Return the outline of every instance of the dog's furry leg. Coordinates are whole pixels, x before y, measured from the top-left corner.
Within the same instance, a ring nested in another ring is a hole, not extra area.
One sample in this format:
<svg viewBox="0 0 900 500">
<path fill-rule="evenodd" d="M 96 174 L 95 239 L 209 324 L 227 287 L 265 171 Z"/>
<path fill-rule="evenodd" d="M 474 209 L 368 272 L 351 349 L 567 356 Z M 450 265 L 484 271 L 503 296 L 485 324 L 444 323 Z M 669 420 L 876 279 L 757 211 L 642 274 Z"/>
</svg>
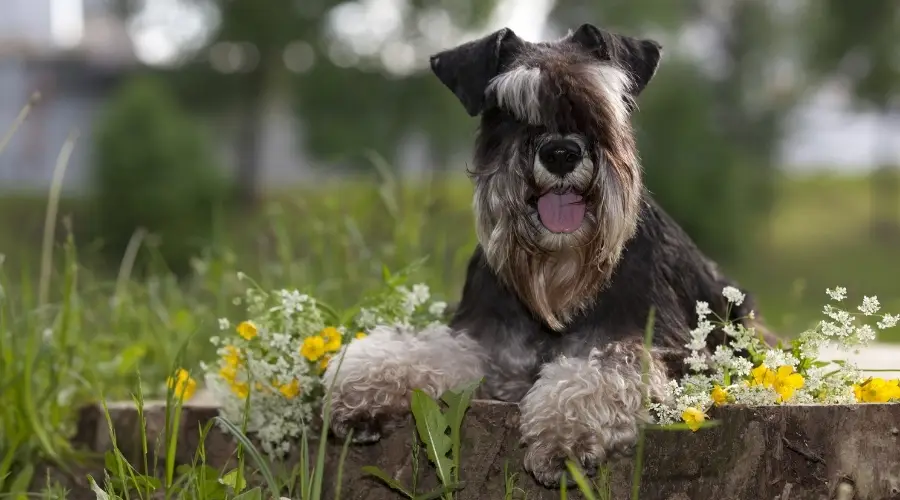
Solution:
<svg viewBox="0 0 900 500">
<path fill-rule="evenodd" d="M 421 389 L 433 397 L 438 397 L 445 391 L 479 379 L 483 376 L 480 348 L 471 338 L 461 333 L 454 334 L 447 326 L 433 326 L 420 332 L 392 327 L 378 327 L 365 338 L 351 342 L 329 364 L 323 378 L 326 390 L 334 382 L 330 403 L 331 407 L 330 423 L 332 431 L 338 438 L 343 438 L 353 429 L 353 443 L 375 442 L 408 412 L 412 389 Z"/>
<path fill-rule="evenodd" d="M 637 440 L 639 424 L 648 417 L 643 400 L 642 359 L 647 351 L 639 343 L 614 343 L 601 347 L 592 349 L 587 359 L 563 357 L 543 367 L 539 379 L 520 403 L 522 439 L 528 447 L 524 462 L 525 467 L 545 486 L 558 486 L 567 459 L 571 459 L 588 474 L 592 474 L 602 462 L 614 453 L 627 454 Z M 667 377 L 665 367 L 655 352 L 650 358 L 647 394 L 652 399 L 662 399 Z"/>
</svg>

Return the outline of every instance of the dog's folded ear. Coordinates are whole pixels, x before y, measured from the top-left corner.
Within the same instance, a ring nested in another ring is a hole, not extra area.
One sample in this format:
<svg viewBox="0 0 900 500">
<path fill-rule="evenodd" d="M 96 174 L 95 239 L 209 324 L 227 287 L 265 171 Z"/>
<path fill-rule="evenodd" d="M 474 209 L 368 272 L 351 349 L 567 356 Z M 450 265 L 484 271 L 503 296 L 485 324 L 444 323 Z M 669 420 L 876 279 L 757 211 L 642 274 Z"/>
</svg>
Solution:
<svg viewBox="0 0 900 500">
<path fill-rule="evenodd" d="M 478 116 L 485 108 L 485 92 L 491 79 L 498 75 L 503 67 L 525 43 L 511 29 L 505 28 L 483 37 L 433 55 L 430 59 L 431 69 L 441 82 L 454 93 L 463 105 L 470 116 Z"/>
<path fill-rule="evenodd" d="M 632 84 L 630 92 L 634 98 L 641 93 L 656 73 L 662 53 L 662 47 L 658 42 L 648 39 L 638 39 L 605 31 L 590 24 L 584 24 L 572 33 L 571 40 L 593 53 L 599 60 L 613 62 L 629 72 Z"/>
</svg>

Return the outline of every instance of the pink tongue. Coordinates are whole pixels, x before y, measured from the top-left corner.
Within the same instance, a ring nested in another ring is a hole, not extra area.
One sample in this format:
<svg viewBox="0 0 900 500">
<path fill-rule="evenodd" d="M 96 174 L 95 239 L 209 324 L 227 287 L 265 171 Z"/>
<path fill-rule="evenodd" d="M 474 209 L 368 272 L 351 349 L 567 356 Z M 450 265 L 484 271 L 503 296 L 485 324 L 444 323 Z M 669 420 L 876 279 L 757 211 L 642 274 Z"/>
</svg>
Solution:
<svg viewBox="0 0 900 500">
<path fill-rule="evenodd" d="M 576 231 L 581 225 L 585 215 L 585 207 L 582 197 L 572 192 L 561 194 L 549 193 L 540 197 L 537 204 L 538 212 L 542 223 L 549 231 L 557 233 L 570 233 Z"/>
</svg>

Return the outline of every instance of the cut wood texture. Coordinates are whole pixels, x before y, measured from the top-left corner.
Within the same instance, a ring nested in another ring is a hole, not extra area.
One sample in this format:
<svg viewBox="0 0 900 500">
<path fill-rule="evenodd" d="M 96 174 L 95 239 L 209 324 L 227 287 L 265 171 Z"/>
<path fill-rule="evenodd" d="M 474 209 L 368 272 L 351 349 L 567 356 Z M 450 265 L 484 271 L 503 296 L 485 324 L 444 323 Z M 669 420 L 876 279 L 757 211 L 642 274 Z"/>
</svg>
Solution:
<svg viewBox="0 0 900 500">
<path fill-rule="evenodd" d="M 900 404 L 869 404 L 848 406 L 816 406 L 722 407 L 712 414 L 721 424 L 695 432 L 648 430 L 639 498 L 649 500 L 822 500 L 877 500 L 900 499 Z M 514 498 L 537 500 L 560 499 L 560 492 L 540 487 L 522 468 L 523 449 L 519 444 L 517 426 L 519 415 L 516 405 L 475 400 L 464 421 L 461 479 L 466 486 L 456 494 L 456 499 L 506 499 L 506 474 L 516 474 Z M 394 500 L 402 497 L 360 470 L 365 466 L 377 466 L 405 487 L 413 484 L 413 471 L 418 470 L 418 493 L 428 492 L 438 484 L 423 448 L 418 454 L 418 468 L 413 464 L 414 429 L 411 420 L 375 445 L 351 446 L 345 463 L 340 498 L 348 500 Z M 138 417 L 132 403 L 109 406 L 119 448 L 133 464 L 142 464 Z M 218 413 L 214 406 L 186 406 L 182 417 L 177 456 L 178 463 L 190 463 L 197 448 L 199 429 Z M 106 419 L 98 406 L 83 409 L 75 442 L 96 452 L 112 449 Z M 221 468 L 234 461 L 235 442 L 216 425 L 206 439 L 206 453 L 211 466 Z M 621 459 L 609 465 L 608 495 L 599 498 L 630 499 L 633 459 Z M 324 500 L 334 499 L 337 464 L 343 442 L 329 442 Z M 149 439 L 156 440 L 164 433 L 164 410 L 161 403 L 145 407 Z M 72 498 L 96 498 L 92 495 L 79 496 L 75 487 Z M 570 489 L 568 498 L 583 498 Z"/>
</svg>

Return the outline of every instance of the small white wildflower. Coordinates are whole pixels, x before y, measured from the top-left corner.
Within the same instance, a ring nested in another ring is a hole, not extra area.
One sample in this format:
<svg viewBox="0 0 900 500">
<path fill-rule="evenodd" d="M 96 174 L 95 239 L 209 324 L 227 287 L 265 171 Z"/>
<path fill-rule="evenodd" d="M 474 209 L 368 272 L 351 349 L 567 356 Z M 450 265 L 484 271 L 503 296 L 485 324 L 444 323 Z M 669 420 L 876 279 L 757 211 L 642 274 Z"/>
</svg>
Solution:
<svg viewBox="0 0 900 500">
<path fill-rule="evenodd" d="M 873 328 L 869 325 L 863 325 L 856 328 L 856 340 L 860 343 L 865 345 L 872 341 L 876 339 L 876 334 Z"/>
<path fill-rule="evenodd" d="M 864 297 L 863 302 L 858 308 L 864 315 L 869 316 L 876 314 L 880 308 L 879 302 L 876 296 L 871 297 Z"/>
<path fill-rule="evenodd" d="M 446 302 L 439 301 L 432 303 L 429 307 L 429 314 L 434 316 L 438 316 L 443 315 L 447 307 Z"/>
<path fill-rule="evenodd" d="M 764 353 L 765 359 L 764 357 L 763 365 L 773 370 L 777 370 L 781 366 L 786 366 L 797 367 L 800 362 L 795 356 L 789 352 L 777 349 L 769 349 Z"/>
<path fill-rule="evenodd" d="M 704 355 L 701 354 L 694 350 L 689 357 L 685 359 L 685 361 L 693 371 L 702 371 L 708 368 L 707 362 Z"/>
<path fill-rule="evenodd" d="M 47 342 L 51 341 L 54 335 L 53 329 L 49 328 L 45 328 L 42 333 L 42 337 L 45 342 Z"/>
<path fill-rule="evenodd" d="M 247 278 L 246 274 L 240 271 L 236 273 L 237 279 L 240 281 L 242 281 Z"/>
<path fill-rule="evenodd" d="M 748 319 L 752 320 L 755 319 L 755 311 L 751 310 L 750 310 L 747 316 L 748 318 Z"/>
<path fill-rule="evenodd" d="M 236 297 L 232 300 L 232 304 L 236 306 L 238 306 L 242 304 L 242 298 L 240 297 Z"/>
<path fill-rule="evenodd" d="M 882 320 L 878 321 L 876 325 L 878 328 L 883 330 L 895 327 L 900 321 L 900 315 L 884 314 Z"/>
<path fill-rule="evenodd" d="M 847 291 L 848 290 L 844 287 L 839 286 L 834 289 L 826 289 L 826 293 L 830 296 L 832 300 L 839 302 L 846 298 Z"/>
<path fill-rule="evenodd" d="M 704 321 L 705 317 L 712 313 L 708 303 L 704 301 L 697 301 L 696 306 L 696 312 L 698 316 L 700 321 Z"/>
<path fill-rule="evenodd" d="M 742 357 L 735 357 L 732 361 L 731 372 L 732 370 L 733 374 L 739 377 L 744 377 L 748 376 L 753 368 L 753 364 L 749 359 Z"/>
<path fill-rule="evenodd" d="M 429 300 L 430 296 L 430 291 L 428 286 L 424 284 L 415 284 L 412 288 L 412 294 L 415 299 L 417 306 L 423 304 Z"/>
<path fill-rule="evenodd" d="M 736 306 L 740 306 L 743 302 L 745 298 L 745 294 L 735 287 L 731 286 L 726 286 L 722 292 L 723 295 L 728 301 Z"/>
<path fill-rule="evenodd" d="M 220 330 L 226 330 L 230 328 L 230 321 L 226 318 L 219 318 L 218 321 L 218 325 Z"/>
</svg>

